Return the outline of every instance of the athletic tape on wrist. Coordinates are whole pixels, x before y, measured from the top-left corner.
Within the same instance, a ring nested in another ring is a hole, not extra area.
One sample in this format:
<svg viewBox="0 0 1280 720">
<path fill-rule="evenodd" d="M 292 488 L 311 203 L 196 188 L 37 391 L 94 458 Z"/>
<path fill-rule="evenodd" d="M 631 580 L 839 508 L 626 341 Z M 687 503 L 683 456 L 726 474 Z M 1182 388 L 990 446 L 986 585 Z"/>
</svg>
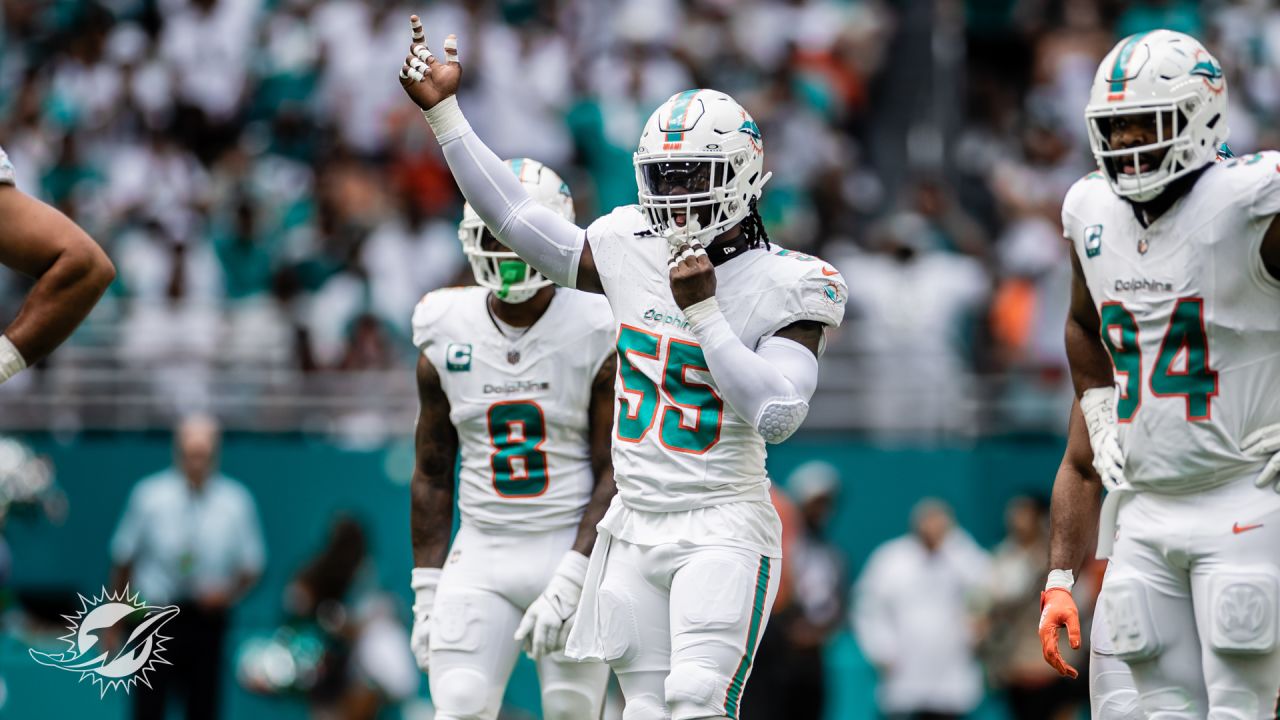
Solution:
<svg viewBox="0 0 1280 720">
<path fill-rule="evenodd" d="M 1069 592 L 1073 589 L 1074 583 L 1073 571 L 1068 569 L 1052 569 L 1048 575 L 1045 587 L 1046 591 L 1056 588 L 1062 588 Z"/>
<path fill-rule="evenodd" d="M 27 363 L 20 353 L 7 336 L 0 334 L 0 384 L 28 367 Z"/>
<path fill-rule="evenodd" d="M 443 144 L 458 138 L 471 131 L 469 124 L 462 112 L 455 96 L 450 96 L 429 109 L 423 111 L 424 118 L 431 127 L 439 142 Z"/>
</svg>

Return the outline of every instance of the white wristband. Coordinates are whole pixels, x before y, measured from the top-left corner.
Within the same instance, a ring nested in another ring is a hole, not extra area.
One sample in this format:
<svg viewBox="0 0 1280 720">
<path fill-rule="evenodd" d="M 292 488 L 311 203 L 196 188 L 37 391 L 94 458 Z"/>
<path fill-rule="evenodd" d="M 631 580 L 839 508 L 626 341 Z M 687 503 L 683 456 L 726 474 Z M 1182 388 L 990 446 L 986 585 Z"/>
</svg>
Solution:
<svg viewBox="0 0 1280 720">
<path fill-rule="evenodd" d="M 717 347 L 728 340 L 736 339 L 714 296 L 712 296 L 684 309 L 685 318 L 704 351 Z"/>
<path fill-rule="evenodd" d="M 6 335 L 0 335 L 0 384 L 27 368 L 27 363 L 20 353 Z"/>
<path fill-rule="evenodd" d="M 1069 592 L 1073 589 L 1074 583 L 1073 571 L 1068 569 L 1052 569 L 1048 574 L 1045 589 L 1046 591 L 1056 588 L 1062 588 Z"/>
<path fill-rule="evenodd" d="M 435 134 L 439 143 L 444 144 L 465 134 L 471 130 L 470 125 L 461 110 L 455 95 L 451 95 L 427 110 L 423 110 L 423 115 Z"/>
</svg>

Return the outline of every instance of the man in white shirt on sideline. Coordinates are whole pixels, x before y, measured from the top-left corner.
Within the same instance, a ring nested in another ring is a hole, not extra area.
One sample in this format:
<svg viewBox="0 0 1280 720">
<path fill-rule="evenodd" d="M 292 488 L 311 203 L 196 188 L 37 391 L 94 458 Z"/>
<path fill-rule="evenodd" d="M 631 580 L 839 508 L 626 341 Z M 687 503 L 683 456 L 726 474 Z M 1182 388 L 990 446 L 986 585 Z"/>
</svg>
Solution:
<svg viewBox="0 0 1280 720">
<path fill-rule="evenodd" d="M 167 695 L 172 690 L 184 693 L 186 720 L 210 720 L 217 717 L 224 642 L 230 610 L 259 579 L 264 563 L 263 541 L 255 503 L 244 485 L 221 474 L 217 469 L 221 430 L 214 418 L 196 414 L 182 420 L 175 431 L 175 465 L 143 479 L 134 487 L 111 543 L 114 587 L 128 586 L 149 604 L 176 604 L 181 612 L 166 626 L 168 657 L 172 665 L 149 675 L 150 686 L 133 689 L 135 720 L 163 720 Z"/>
<path fill-rule="evenodd" d="M 955 525 L 950 507 L 938 499 L 927 498 L 916 504 L 911 513 L 912 532 L 881 545 L 870 555 L 855 588 L 854 629 L 859 646 L 878 672 L 877 702 L 882 715 L 891 720 L 946 720 L 962 718 L 979 706 L 983 692 L 982 671 L 975 654 L 974 611 L 982 603 L 990 571 L 990 556 L 962 529 Z"/>
</svg>

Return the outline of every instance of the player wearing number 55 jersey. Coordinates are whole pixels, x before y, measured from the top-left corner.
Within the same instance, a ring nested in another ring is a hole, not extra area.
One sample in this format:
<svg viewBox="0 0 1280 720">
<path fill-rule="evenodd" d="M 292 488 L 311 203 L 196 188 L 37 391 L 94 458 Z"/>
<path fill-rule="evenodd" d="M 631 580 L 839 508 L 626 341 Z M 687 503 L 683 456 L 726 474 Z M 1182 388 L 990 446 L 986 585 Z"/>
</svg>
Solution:
<svg viewBox="0 0 1280 720">
<path fill-rule="evenodd" d="M 461 74 L 454 38 L 445 41 L 446 62 L 437 61 L 424 46 L 420 27 L 414 17 L 414 40 L 401 72 L 401 85 L 424 112 L 463 194 L 504 244 L 557 283 L 606 295 L 615 317 L 618 368 L 613 458 L 619 493 L 603 520 L 566 652 L 571 657 L 608 660 L 617 674 L 626 702 L 624 720 L 737 718 L 755 650 L 777 588 L 780 569 L 780 522 L 768 498 L 764 443 L 786 440 L 804 420 L 814 388 L 825 328 L 841 322 L 846 289 L 837 272 L 817 259 L 770 247 L 755 205 L 766 182 L 761 132 L 749 114 L 729 96 L 713 90 L 688 90 L 671 97 L 648 119 L 634 158 L 640 204 L 619 208 L 583 229 L 534 203 L 471 130 L 454 97 Z"/>
<path fill-rule="evenodd" d="M 1124 39 L 1104 61 L 1097 74 L 1086 116 L 1099 171 L 1073 185 L 1063 205 L 1064 232 L 1072 245 L 1075 280 L 1067 329 L 1067 351 L 1098 474 L 1107 489 L 1098 536 L 1099 554 L 1112 559 L 1100 602 L 1110 626 L 1110 650 L 1130 667 L 1145 715 L 1164 720 L 1274 718 L 1280 681 L 1280 498 L 1274 490 L 1280 433 L 1280 153 L 1264 152 L 1214 163 L 1216 151 L 1227 135 L 1227 89 L 1222 68 L 1200 43 L 1181 33 L 1157 31 Z M 1046 589 L 1043 627 L 1070 622 L 1070 566 L 1056 568 Z M 1059 514 L 1054 519 L 1084 527 L 1085 513 Z"/>
<path fill-rule="evenodd" d="M 579 597 L 598 523 L 614 493 L 609 451 L 612 416 L 613 327 L 608 305 L 594 296 L 557 288 L 497 242 L 469 206 L 458 233 L 480 287 L 437 290 L 422 298 L 413 315 L 413 339 L 420 350 L 418 376 L 421 410 L 416 433 L 418 463 L 413 480 L 414 613 L 413 650 L 421 668 L 428 672 L 437 720 L 494 720 L 522 641 L 538 664 L 544 717 L 559 720 L 599 718 L 609 669 L 602 663 L 575 663 L 559 652 Z M 573 208 L 567 185 L 552 170 L 532 160 L 518 159 L 497 166 L 552 212 L 572 220 Z M 455 464 L 460 468 L 457 485 L 461 527 L 450 548 Z"/>
</svg>

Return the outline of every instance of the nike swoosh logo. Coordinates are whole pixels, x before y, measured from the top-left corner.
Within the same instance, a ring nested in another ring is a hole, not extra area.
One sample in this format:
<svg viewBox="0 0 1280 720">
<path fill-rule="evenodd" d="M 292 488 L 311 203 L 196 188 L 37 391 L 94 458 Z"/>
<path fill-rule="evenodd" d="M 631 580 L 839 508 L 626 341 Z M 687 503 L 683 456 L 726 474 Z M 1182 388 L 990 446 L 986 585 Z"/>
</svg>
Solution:
<svg viewBox="0 0 1280 720">
<path fill-rule="evenodd" d="M 1257 524 L 1241 526 L 1237 523 L 1234 523 L 1232 528 L 1233 534 L 1238 534 L 1262 527 L 1263 527 L 1263 524 Z"/>
<path fill-rule="evenodd" d="M 827 266 L 823 266 L 821 269 L 821 273 L 825 276 L 834 276 L 839 275 L 839 272 L 836 270 Z"/>
</svg>

